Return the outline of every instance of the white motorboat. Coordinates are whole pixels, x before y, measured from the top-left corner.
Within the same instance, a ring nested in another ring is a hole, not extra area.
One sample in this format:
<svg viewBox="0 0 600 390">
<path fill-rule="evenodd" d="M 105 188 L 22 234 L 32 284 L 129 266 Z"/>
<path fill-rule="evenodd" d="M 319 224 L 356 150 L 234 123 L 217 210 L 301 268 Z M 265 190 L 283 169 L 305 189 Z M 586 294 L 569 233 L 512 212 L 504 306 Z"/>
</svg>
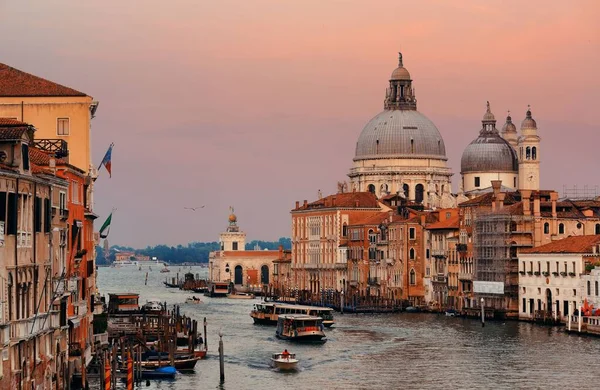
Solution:
<svg viewBox="0 0 600 390">
<path fill-rule="evenodd" d="M 278 369 L 282 371 L 287 371 L 296 370 L 298 361 L 296 358 L 295 354 L 290 354 L 286 355 L 280 353 L 276 354 L 272 354 L 271 361 L 273 367 Z"/>
<path fill-rule="evenodd" d="M 202 304 L 203 302 L 200 298 L 196 298 L 195 296 L 191 297 L 188 297 L 185 302 L 189 304 Z"/>
<path fill-rule="evenodd" d="M 143 305 L 142 309 L 147 312 L 159 312 L 163 310 L 163 306 L 161 301 L 157 299 L 149 299 L 146 304 Z"/>
</svg>

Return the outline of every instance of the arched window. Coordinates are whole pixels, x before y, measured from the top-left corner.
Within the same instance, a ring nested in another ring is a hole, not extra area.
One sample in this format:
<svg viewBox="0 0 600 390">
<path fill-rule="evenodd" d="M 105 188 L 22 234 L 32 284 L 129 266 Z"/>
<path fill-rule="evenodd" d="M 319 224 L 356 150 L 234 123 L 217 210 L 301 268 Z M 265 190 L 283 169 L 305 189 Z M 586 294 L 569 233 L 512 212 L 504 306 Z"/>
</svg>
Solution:
<svg viewBox="0 0 600 390">
<path fill-rule="evenodd" d="M 526 147 L 526 160 L 530 160 L 531 158 L 531 149 L 528 145 L 528 147 Z"/>
<path fill-rule="evenodd" d="M 269 268 L 267 265 L 263 265 L 261 268 L 261 283 L 264 285 L 268 285 L 269 283 Z"/>
<path fill-rule="evenodd" d="M 408 199 L 409 195 L 409 185 L 405 183 L 404 185 L 403 183 L 403 190 L 405 198 Z"/>
<path fill-rule="evenodd" d="M 549 223 L 547 222 L 545 223 L 544 224 L 544 234 L 549 234 Z"/>
<path fill-rule="evenodd" d="M 414 153 L 414 141 L 415 140 L 411 139 L 411 153 Z"/>
<path fill-rule="evenodd" d="M 596 224 L 595 227 L 595 234 L 599 235 L 600 233 L 600 224 Z"/>
<path fill-rule="evenodd" d="M 512 232 L 516 232 L 517 230 L 517 223 L 515 221 L 511 221 L 510 224 L 510 231 Z"/>
<path fill-rule="evenodd" d="M 532 147 L 532 159 L 535 160 L 537 159 L 537 149 L 534 145 L 534 147 Z"/>
<path fill-rule="evenodd" d="M 415 285 L 416 283 L 416 274 L 414 270 L 415 269 L 411 269 L 409 276 L 409 281 L 410 285 Z"/>
<path fill-rule="evenodd" d="M 411 248 L 409 251 L 409 259 L 414 260 L 415 258 L 415 252 L 414 248 Z"/>
<path fill-rule="evenodd" d="M 234 283 L 237 285 L 241 285 L 243 282 L 243 269 L 241 265 L 236 265 L 234 273 L 235 273 L 234 278 Z"/>
<path fill-rule="evenodd" d="M 375 186 L 373 184 L 369 184 L 368 187 L 368 192 L 371 192 L 373 195 L 375 192 Z"/>
<path fill-rule="evenodd" d="M 342 227 L 342 235 L 343 237 L 347 237 L 347 225 L 345 222 Z"/>
<path fill-rule="evenodd" d="M 565 224 L 561 223 L 559 225 L 558 233 L 560 234 L 564 234 L 565 230 L 564 225 Z"/>
<path fill-rule="evenodd" d="M 415 188 L 415 201 L 416 203 L 420 203 L 423 201 L 424 197 L 424 186 L 421 184 L 417 184 Z"/>
<path fill-rule="evenodd" d="M 587 294 L 588 296 L 591 295 L 591 283 L 588 279 L 587 284 Z"/>
</svg>

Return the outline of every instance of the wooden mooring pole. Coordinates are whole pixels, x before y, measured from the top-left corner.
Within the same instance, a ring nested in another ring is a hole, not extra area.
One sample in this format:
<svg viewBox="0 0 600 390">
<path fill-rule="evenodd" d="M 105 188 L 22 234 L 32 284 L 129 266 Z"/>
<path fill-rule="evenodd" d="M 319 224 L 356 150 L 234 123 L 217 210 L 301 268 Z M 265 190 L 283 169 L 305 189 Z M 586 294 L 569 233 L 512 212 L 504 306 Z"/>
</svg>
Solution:
<svg viewBox="0 0 600 390">
<path fill-rule="evenodd" d="M 223 335 L 221 331 L 219 331 L 219 351 L 220 371 L 220 381 L 222 384 L 225 380 L 224 369 L 224 351 L 222 337 Z"/>
</svg>

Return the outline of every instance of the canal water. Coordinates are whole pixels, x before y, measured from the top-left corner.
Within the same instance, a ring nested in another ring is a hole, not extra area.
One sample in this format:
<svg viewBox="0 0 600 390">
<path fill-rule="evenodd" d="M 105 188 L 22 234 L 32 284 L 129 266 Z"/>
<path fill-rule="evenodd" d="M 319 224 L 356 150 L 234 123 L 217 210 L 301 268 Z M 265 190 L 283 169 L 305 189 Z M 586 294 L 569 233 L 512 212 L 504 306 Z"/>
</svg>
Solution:
<svg viewBox="0 0 600 390">
<path fill-rule="evenodd" d="M 163 286 L 164 277 L 175 277 L 178 270 L 181 276 L 191 268 L 173 266 L 170 273 L 148 272 L 148 283 L 144 284 L 146 271 L 133 268 L 98 268 L 98 285 L 101 294 L 120 292 L 138 292 L 141 305 L 151 298 L 157 298 L 171 305 L 180 303 L 182 312 L 200 322 L 206 316 L 208 324 L 208 356 L 197 363 L 195 373 L 179 375 L 175 381 L 152 382 L 146 389 L 361 389 L 419 389 L 423 388 L 490 389 L 535 389 L 598 388 L 600 369 L 600 339 L 568 335 L 554 328 L 516 322 L 489 322 L 482 328 L 479 321 L 431 314 L 405 313 L 390 315 L 336 315 L 336 326 L 326 330 L 328 341 L 322 345 L 297 345 L 276 339 L 274 327 L 254 325 L 249 315 L 252 305 L 260 300 L 236 300 L 202 297 L 204 304 L 186 304 L 184 300 L 192 294 Z M 293 373 L 282 373 L 270 368 L 269 359 L 272 353 L 280 352 L 286 348 L 300 359 L 300 371 Z M 220 330 L 223 334 L 225 357 L 225 382 L 219 385 L 218 334 Z M 192 272 L 205 276 L 207 269 L 192 266 Z"/>
</svg>

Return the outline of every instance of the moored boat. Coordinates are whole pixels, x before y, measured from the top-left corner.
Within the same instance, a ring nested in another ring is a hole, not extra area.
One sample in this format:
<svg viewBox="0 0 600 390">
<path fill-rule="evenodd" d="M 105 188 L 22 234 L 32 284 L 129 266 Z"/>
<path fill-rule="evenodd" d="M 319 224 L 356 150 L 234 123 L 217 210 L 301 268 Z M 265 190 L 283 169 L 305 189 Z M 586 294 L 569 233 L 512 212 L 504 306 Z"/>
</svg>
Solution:
<svg viewBox="0 0 600 390">
<path fill-rule="evenodd" d="M 185 302 L 187 303 L 196 304 L 200 304 L 204 302 L 199 298 L 197 298 L 194 296 L 190 297 L 188 297 Z"/>
<path fill-rule="evenodd" d="M 198 360 L 202 359 L 204 356 L 198 356 L 194 353 L 190 354 L 189 353 L 184 355 L 175 355 L 173 363 L 174 368 L 178 370 L 193 370 Z M 141 362 L 142 369 L 155 369 L 172 365 L 171 364 L 171 360 L 168 358 L 168 354 L 161 354 L 161 359 L 159 359 L 158 355 L 153 356 L 149 356 Z"/>
<path fill-rule="evenodd" d="M 254 299 L 255 297 L 255 295 L 251 293 L 235 293 L 231 294 L 227 294 L 227 298 L 234 299 Z"/>
<path fill-rule="evenodd" d="M 298 361 L 295 354 L 289 354 L 285 355 L 281 353 L 273 354 L 271 358 L 271 365 L 276 368 L 282 371 L 289 371 L 296 370 L 297 368 Z"/>
<path fill-rule="evenodd" d="M 322 323 L 322 319 L 318 317 L 303 315 L 284 315 L 279 317 L 276 332 L 276 337 L 286 340 L 298 342 L 315 343 L 323 343 L 327 341 L 324 331 L 324 327 Z"/>
<path fill-rule="evenodd" d="M 157 299 L 149 299 L 146 304 L 145 303 L 142 307 L 142 311 L 147 312 L 160 312 L 163 310 L 163 306 L 161 301 Z"/>
</svg>

